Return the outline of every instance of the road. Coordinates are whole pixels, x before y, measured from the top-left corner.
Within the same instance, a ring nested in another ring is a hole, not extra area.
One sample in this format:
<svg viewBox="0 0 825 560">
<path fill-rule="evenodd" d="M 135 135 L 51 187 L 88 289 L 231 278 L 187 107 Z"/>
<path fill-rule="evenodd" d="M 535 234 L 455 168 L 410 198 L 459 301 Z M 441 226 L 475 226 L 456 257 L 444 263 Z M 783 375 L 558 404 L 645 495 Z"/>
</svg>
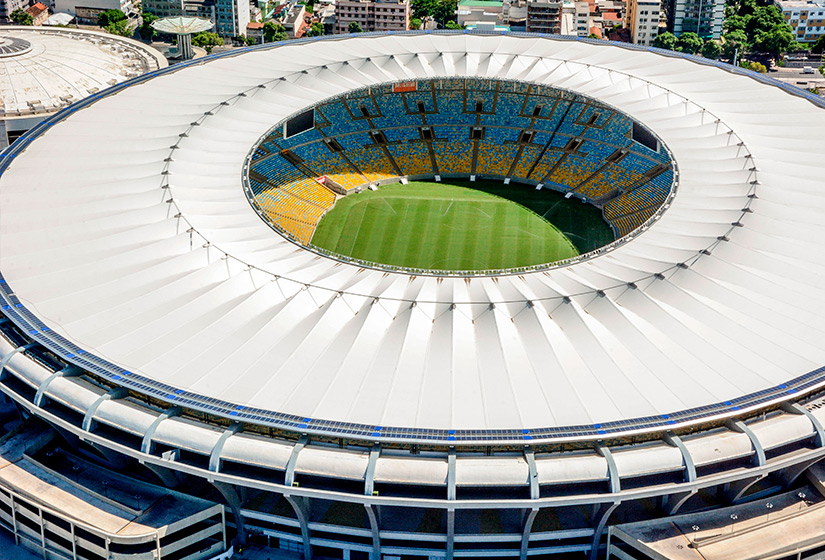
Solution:
<svg viewBox="0 0 825 560">
<path fill-rule="evenodd" d="M 815 68 L 815 74 L 804 74 L 801 68 L 774 68 L 768 74 L 768 76 L 790 84 L 805 88 L 820 87 L 825 87 L 825 77 Z"/>
</svg>

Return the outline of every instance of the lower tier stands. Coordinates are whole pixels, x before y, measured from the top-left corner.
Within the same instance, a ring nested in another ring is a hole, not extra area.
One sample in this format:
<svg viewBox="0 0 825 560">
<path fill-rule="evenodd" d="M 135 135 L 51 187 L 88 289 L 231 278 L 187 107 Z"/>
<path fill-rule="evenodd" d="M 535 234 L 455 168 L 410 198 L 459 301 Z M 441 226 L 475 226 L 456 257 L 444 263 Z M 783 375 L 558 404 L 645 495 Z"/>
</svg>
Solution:
<svg viewBox="0 0 825 560">
<path fill-rule="evenodd" d="M 324 213 L 334 205 L 335 195 L 325 187 L 312 179 L 302 179 L 281 185 L 277 187 L 269 186 L 255 193 L 254 200 L 260 209 L 280 228 L 302 243 L 309 243 L 316 227 Z"/>
</svg>

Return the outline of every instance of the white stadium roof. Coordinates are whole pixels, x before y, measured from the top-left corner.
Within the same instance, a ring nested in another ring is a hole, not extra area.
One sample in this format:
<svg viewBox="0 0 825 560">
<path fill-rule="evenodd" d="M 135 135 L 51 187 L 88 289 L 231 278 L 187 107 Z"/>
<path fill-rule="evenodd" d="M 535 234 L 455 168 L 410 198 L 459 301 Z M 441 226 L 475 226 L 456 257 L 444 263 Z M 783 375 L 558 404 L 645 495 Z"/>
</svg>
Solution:
<svg viewBox="0 0 825 560">
<path fill-rule="evenodd" d="M 163 72 L 98 100 L 52 126 L 16 156 L 0 178 L 0 271 L 21 305 L 48 326 L 46 337 L 59 335 L 120 372 L 114 379 L 166 384 L 155 396 L 173 402 L 180 394 L 203 405 L 236 406 L 241 418 L 250 407 L 289 415 L 302 429 L 343 430 L 322 421 L 362 424 L 376 437 L 393 427 L 450 430 L 513 430 L 550 438 L 554 433 L 587 435 L 707 420 L 784 398 L 819 383 L 825 356 L 825 271 L 824 110 L 805 98 L 748 76 L 682 57 L 597 42 L 505 35 L 459 34 L 402 34 L 335 38 L 271 46 Z M 679 170 L 677 195 L 659 221 L 611 251 L 573 265 L 518 275 L 470 278 L 419 276 L 361 268 L 303 250 L 271 230 L 254 212 L 240 184 L 247 153 L 272 125 L 310 104 L 372 83 L 440 76 L 479 76 L 530 81 L 577 91 L 616 107 L 655 131 L 671 150 Z"/>
<path fill-rule="evenodd" d="M 52 113 L 92 94 L 149 71 L 167 67 L 166 59 L 156 50 L 135 40 L 95 31 L 51 27 L 3 26 L 0 31 L 0 118 Z M 3 49 L 14 44 L 17 48 Z"/>
</svg>

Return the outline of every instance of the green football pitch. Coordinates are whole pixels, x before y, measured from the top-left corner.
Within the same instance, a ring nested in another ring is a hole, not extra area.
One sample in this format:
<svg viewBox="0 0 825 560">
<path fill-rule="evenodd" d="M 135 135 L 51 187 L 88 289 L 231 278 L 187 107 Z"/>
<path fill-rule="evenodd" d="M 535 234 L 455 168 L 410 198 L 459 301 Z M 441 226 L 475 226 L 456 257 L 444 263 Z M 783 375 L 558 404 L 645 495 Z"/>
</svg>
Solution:
<svg viewBox="0 0 825 560">
<path fill-rule="evenodd" d="M 451 270 L 482 270 L 511 268 L 552 262 L 579 255 L 579 250 L 569 237 L 541 215 L 545 210 L 558 212 L 559 193 L 537 191 L 524 185 L 504 185 L 500 182 L 484 181 L 465 183 L 456 181 L 452 183 L 411 182 L 407 185 L 395 184 L 382 187 L 375 191 L 368 190 L 342 198 L 320 221 L 312 239 L 312 244 L 335 253 L 377 263 L 416 268 Z M 598 220 L 607 229 L 608 243 L 612 238 L 612 234 L 599 216 Z M 519 198 L 527 199 L 531 208 L 521 204 Z M 583 236 L 572 233 L 573 238 Z"/>
</svg>

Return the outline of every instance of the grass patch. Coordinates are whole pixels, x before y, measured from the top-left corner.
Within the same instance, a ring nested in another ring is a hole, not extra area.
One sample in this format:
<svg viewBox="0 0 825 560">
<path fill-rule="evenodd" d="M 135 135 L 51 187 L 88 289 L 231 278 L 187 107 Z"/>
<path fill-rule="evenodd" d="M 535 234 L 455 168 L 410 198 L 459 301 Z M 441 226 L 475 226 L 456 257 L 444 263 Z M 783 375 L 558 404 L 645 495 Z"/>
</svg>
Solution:
<svg viewBox="0 0 825 560">
<path fill-rule="evenodd" d="M 536 195 L 542 198 L 542 192 L 523 185 L 506 185 L 489 181 L 464 184 L 413 182 L 407 185 L 396 184 L 342 198 L 321 220 L 312 239 L 314 245 L 344 255 L 367 261 L 406 267 L 449 270 L 478 270 L 511 268 L 553 262 L 579 255 L 578 247 L 561 231 L 533 209 L 500 193 L 520 193 L 526 202 Z M 546 204 L 535 206 L 545 214 L 556 206 Z"/>
</svg>

